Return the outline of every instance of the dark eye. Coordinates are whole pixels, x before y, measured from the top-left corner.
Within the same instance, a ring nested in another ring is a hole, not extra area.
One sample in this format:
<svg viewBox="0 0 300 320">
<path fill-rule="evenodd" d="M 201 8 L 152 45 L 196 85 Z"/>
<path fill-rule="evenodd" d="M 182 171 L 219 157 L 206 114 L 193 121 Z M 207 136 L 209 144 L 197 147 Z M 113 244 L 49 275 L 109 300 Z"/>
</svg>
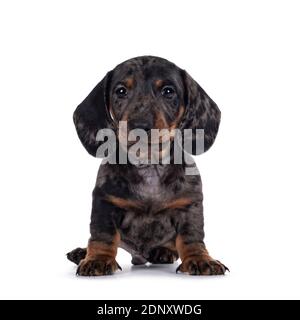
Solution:
<svg viewBox="0 0 300 320">
<path fill-rule="evenodd" d="M 123 86 L 119 87 L 118 87 L 115 92 L 117 95 L 117 96 L 121 98 L 126 96 L 127 94 L 127 89 Z"/>
<path fill-rule="evenodd" d="M 165 86 L 161 91 L 162 96 L 163 96 L 170 99 L 171 98 L 175 95 L 175 91 L 173 87 L 169 86 Z"/>
</svg>

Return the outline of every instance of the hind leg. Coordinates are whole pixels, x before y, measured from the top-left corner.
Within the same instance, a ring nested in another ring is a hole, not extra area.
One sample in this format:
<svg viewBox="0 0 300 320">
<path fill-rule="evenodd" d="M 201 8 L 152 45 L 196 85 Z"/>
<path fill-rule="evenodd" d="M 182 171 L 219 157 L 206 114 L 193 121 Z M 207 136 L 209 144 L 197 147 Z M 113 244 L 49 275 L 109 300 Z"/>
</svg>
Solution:
<svg viewBox="0 0 300 320">
<path fill-rule="evenodd" d="M 71 251 L 72 252 L 67 253 L 67 259 L 76 264 L 77 265 L 79 265 L 80 261 L 84 259 L 86 255 L 87 251 L 87 249 L 85 248 L 77 248 Z"/>
<path fill-rule="evenodd" d="M 132 255 L 132 258 L 131 263 L 134 265 L 143 265 L 147 263 L 147 260 L 143 257 L 140 255 Z"/>
<path fill-rule="evenodd" d="M 162 246 L 155 247 L 150 250 L 149 254 L 148 261 L 154 264 L 171 264 L 175 262 L 178 258 L 178 254 L 175 245 L 175 241 L 171 241 Z"/>
<path fill-rule="evenodd" d="M 148 261 L 154 264 L 171 264 L 175 262 L 178 258 L 178 256 L 177 251 L 174 251 L 164 247 L 155 247 L 150 251 Z"/>
</svg>

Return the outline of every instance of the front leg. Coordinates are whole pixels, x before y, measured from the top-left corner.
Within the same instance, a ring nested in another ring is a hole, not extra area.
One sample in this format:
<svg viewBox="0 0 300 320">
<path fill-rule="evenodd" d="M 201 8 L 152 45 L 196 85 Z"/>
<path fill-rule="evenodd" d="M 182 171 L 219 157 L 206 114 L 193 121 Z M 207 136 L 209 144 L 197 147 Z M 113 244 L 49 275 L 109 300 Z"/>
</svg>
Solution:
<svg viewBox="0 0 300 320">
<path fill-rule="evenodd" d="M 84 276 L 94 276 L 109 275 L 113 274 L 116 270 L 121 268 L 118 264 L 115 259 L 117 252 L 117 248 L 119 241 L 119 234 L 117 233 L 114 238 L 111 244 L 106 243 L 101 241 L 89 240 L 86 257 L 81 261 L 77 269 L 77 275 Z"/>
<path fill-rule="evenodd" d="M 205 247 L 204 243 L 197 242 L 193 243 L 185 242 L 184 237 L 178 235 L 176 241 L 176 246 L 179 253 L 180 258 L 182 262 L 180 266 L 177 268 L 176 272 L 179 271 L 193 275 L 224 275 L 228 268 L 220 262 L 218 260 L 214 260 L 208 253 Z"/>
<path fill-rule="evenodd" d="M 202 201 L 194 204 L 187 212 L 184 212 L 179 215 L 178 227 L 176 241 L 176 248 L 182 263 L 177 269 L 176 272 L 178 271 L 192 275 L 224 275 L 228 268 L 220 262 L 212 258 L 207 251 L 203 241 L 204 235 L 203 225 L 202 202 Z"/>
<path fill-rule="evenodd" d="M 113 215 L 115 209 L 113 205 L 105 201 L 102 190 L 96 187 L 93 193 L 93 203 L 90 228 L 91 235 L 86 252 L 85 258 L 81 260 L 77 269 L 77 274 L 81 276 L 94 276 L 109 275 L 115 272 L 118 268 L 121 269 L 115 259 L 120 240 L 120 235 L 116 228 Z"/>
</svg>

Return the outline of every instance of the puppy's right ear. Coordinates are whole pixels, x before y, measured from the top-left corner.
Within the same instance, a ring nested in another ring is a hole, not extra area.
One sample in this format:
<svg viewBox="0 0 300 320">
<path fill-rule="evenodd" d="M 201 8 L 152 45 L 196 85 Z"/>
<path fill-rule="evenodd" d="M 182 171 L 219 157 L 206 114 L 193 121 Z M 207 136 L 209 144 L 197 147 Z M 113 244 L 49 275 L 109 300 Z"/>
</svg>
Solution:
<svg viewBox="0 0 300 320">
<path fill-rule="evenodd" d="M 73 118 L 77 133 L 81 142 L 90 155 L 96 156 L 97 150 L 101 143 L 101 141 L 96 141 L 97 132 L 101 129 L 108 128 L 112 128 L 112 122 L 106 102 L 108 97 L 109 87 L 112 71 L 110 71 L 102 80 L 91 92 L 84 100 L 76 109 L 73 115 Z"/>
</svg>

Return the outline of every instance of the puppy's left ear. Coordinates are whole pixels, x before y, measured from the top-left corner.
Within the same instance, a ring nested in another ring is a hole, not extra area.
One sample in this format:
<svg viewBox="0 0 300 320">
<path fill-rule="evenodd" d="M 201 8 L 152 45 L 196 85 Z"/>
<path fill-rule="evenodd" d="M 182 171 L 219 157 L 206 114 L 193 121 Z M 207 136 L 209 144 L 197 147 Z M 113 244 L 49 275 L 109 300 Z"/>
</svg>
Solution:
<svg viewBox="0 0 300 320">
<path fill-rule="evenodd" d="M 90 93 L 84 100 L 76 109 L 73 115 L 73 119 L 76 129 L 78 135 L 80 140 L 87 151 L 90 155 L 96 156 L 97 150 L 100 145 L 101 145 L 102 141 L 97 141 L 96 137 L 99 130 L 112 127 L 111 120 L 107 104 L 108 93 L 109 87 L 112 71 L 110 71 L 102 80 Z"/>
<path fill-rule="evenodd" d="M 186 71 L 182 70 L 182 76 L 185 88 L 185 114 L 182 121 L 181 125 L 181 129 L 192 129 L 192 154 L 196 155 L 206 151 L 212 146 L 217 135 L 221 118 L 221 112 L 216 104 L 199 85 Z M 204 150 L 197 152 L 195 139 L 196 137 L 196 129 L 204 129 Z"/>
</svg>

